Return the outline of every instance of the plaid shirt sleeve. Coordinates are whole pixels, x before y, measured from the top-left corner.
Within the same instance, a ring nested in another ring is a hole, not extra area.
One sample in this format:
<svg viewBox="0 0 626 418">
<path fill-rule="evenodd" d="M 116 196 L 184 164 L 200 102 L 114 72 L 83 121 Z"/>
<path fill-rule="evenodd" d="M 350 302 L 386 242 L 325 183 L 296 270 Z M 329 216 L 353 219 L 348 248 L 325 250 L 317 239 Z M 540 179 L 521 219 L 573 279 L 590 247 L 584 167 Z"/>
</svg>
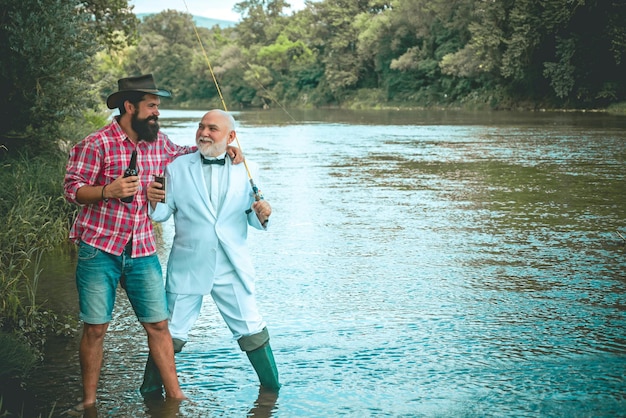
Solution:
<svg viewBox="0 0 626 418">
<path fill-rule="evenodd" d="M 86 185 L 93 185 L 102 184 L 97 182 L 98 172 L 103 160 L 102 155 L 102 150 L 96 148 L 95 141 L 88 137 L 84 140 L 72 148 L 66 168 L 66 173 L 64 183 L 64 190 L 66 199 L 72 203 L 79 204 L 76 200 L 77 190 Z"/>
<path fill-rule="evenodd" d="M 70 232 L 70 238 L 76 242 L 81 241 L 111 254 L 121 255 L 127 243 L 132 239 L 132 257 L 146 256 L 156 252 L 156 244 L 151 221 L 148 216 L 146 191 L 155 174 L 161 174 L 168 163 L 178 156 L 192 151 L 196 147 L 187 147 L 174 144 L 166 135 L 159 133 L 156 142 L 141 141 L 135 145 L 128 139 L 115 119 L 111 124 L 86 138 L 72 149 L 68 160 L 64 186 L 65 197 L 69 201 L 80 205 L 78 214 Z M 138 150 L 137 167 L 140 179 L 140 189 L 131 203 L 124 203 L 117 199 L 111 199 L 107 202 L 102 201 L 81 206 L 76 200 L 76 193 L 82 186 L 95 186 L 109 184 L 121 175 L 130 162 L 130 156 L 133 150 Z"/>
</svg>

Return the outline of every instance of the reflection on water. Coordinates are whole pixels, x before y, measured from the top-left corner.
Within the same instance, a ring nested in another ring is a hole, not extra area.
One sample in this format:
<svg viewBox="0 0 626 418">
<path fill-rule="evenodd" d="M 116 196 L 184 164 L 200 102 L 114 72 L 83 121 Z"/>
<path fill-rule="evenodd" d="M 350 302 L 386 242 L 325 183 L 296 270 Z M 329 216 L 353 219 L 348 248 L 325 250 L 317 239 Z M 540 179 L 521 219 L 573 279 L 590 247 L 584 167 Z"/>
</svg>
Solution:
<svg viewBox="0 0 626 418">
<path fill-rule="evenodd" d="M 208 298 L 201 317 L 177 363 L 182 387 L 193 400 L 175 406 L 162 402 L 144 402 L 137 392 L 147 354 L 145 337 L 121 293 L 107 340 L 98 407 L 101 416 L 274 416 L 278 417 L 379 416 L 621 416 L 626 408 L 626 247 L 617 232 L 626 233 L 626 190 L 624 186 L 626 151 L 626 120 L 599 114 L 471 114 L 456 112 L 292 112 L 296 122 L 281 112 L 246 112 L 236 115 L 241 124 L 237 134 L 248 158 L 259 163 L 264 172 L 257 182 L 274 209 L 272 228 L 266 232 L 251 231 L 249 240 L 257 268 L 259 301 L 272 336 L 272 343 L 283 386 L 277 400 L 259 395 L 256 375 Z M 43 403 L 70 406 L 80 394 L 76 341 L 52 351 L 52 361 L 38 383 Z M 178 143 L 192 143 L 197 122 L 203 112 L 162 112 L 163 129 Z M 65 300 L 75 310 L 72 271 L 51 276 L 41 284 L 48 296 Z M 163 225 L 161 257 L 164 263 L 171 242 L 172 224 Z M 50 388 L 50 383 L 71 388 L 64 394 Z"/>
</svg>

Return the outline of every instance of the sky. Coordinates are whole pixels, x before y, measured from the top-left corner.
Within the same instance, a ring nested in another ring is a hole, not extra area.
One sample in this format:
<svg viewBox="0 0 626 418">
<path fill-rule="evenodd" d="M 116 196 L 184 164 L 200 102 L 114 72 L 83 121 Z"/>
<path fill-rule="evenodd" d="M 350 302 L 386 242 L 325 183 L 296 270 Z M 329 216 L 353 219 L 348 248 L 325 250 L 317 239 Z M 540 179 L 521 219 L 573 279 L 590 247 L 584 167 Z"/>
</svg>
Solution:
<svg viewBox="0 0 626 418">
<path fill-rule="evenodd" d="M 165 10 L 170 9 L 210 18 L 231 21 L 239 21 L 239 15 L 232 10 L 235 4 L 241 0 L 128 0 L 129 5 L 134 5 L 133 13 L 158 13 Z M 286 0 L 291 6 L 291 12 L 304 9 L 304 0 Z"/>
</svg>

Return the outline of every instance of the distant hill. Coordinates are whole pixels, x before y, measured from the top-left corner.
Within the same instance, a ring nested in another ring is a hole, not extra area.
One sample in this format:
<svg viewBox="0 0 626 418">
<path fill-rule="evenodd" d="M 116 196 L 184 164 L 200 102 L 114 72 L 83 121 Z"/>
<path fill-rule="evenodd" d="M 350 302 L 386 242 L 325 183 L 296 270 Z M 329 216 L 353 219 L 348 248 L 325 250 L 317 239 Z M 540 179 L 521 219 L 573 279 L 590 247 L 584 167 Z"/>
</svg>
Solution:
<svg viewBox="0 0 626 418">
<path fill-rule="evenodd" d="M 197 27 L 211 28 L 216 25 L 222 28 L 226 28 L 235 26 L 238 22 L 209 18 L 201 16 L 197 16 L 193 15 L 193 20 Z M 145 17 L 150 16 L 156 13 L 136 13 L 137 18 L 143 21 Z"/>
</svg>

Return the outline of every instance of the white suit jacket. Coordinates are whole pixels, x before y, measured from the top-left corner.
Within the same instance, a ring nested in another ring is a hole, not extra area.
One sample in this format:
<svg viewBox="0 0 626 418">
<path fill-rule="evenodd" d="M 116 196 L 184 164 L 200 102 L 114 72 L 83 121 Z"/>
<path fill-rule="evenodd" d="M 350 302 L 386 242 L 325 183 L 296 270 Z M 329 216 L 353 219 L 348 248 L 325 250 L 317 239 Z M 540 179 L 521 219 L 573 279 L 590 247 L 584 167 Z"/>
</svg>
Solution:
<svg viewBox="0 0 626 418">
<path fill-rule="evenodd" d="M 198 151 L 194 153 L 180 156 L 166 167 L 166 203 L 158 203 L 155 209 L 148 212 L 154 221 L 163 222 L 173 214 L 175 226 L 175 234 L 167 266 L 166 287 L 167 292 L 182 294 L 210 294 L 213 282 L 219 242 L 244 285 L 250 292 L 254 291 L 255 272 L 247 246 L 248 225 L 260 230 L 265 229 L 260 223 L 254 211 L 247 213 L 254 201 L 254 195 L 243 163 L 233 165 L 227 156 L 224 168 L 229 170 L 228 187 L 218 216 L 210 201 L 203 174 L 201 156 Z M 246 161 L 253 177 L 256 178 L 256 164 Z"/>
</svg>

